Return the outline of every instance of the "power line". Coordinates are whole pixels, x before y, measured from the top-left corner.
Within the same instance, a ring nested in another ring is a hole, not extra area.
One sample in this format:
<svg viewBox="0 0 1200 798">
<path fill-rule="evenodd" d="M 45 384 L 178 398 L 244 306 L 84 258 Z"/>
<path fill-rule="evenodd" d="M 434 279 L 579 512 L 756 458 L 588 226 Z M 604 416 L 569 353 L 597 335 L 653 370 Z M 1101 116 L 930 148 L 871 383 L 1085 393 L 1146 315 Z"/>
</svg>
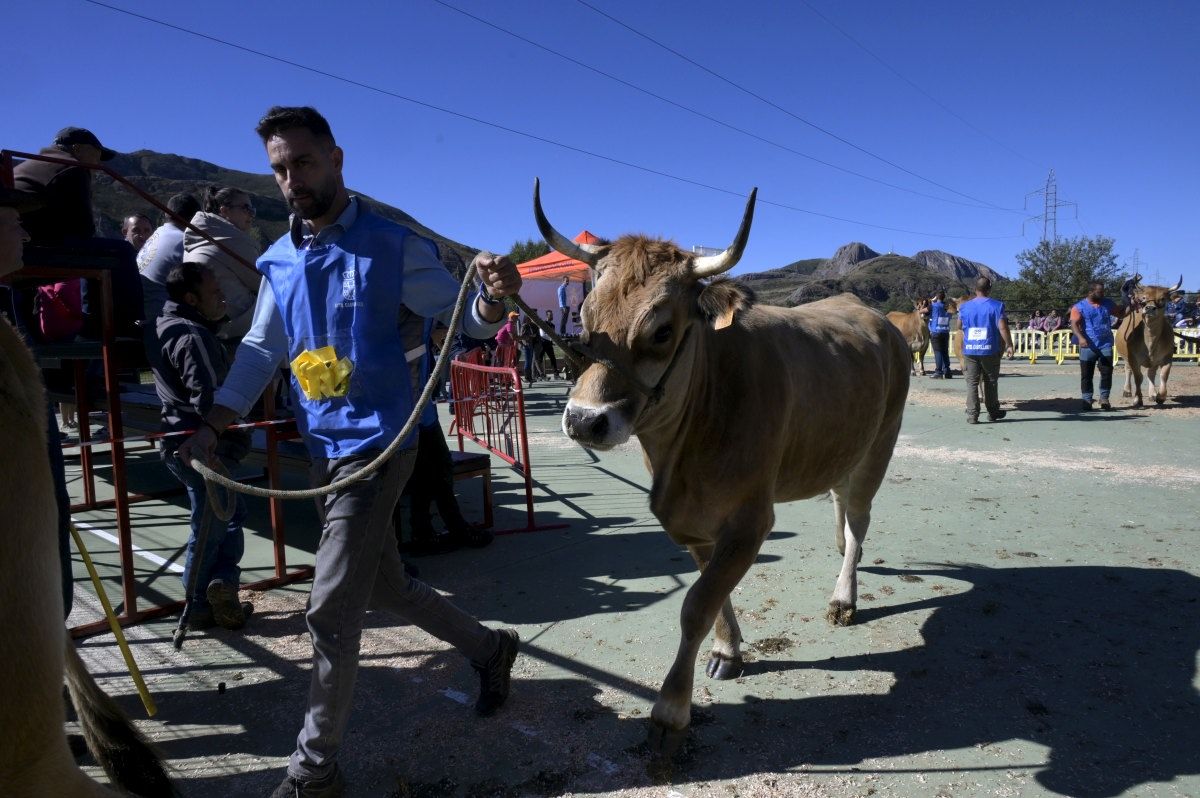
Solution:
<svg viewBox="0 0 1200 798">
<path fill-rule="evenodd" d="M 366 90 L 529 139 L 601 160 L 698 187 L 744 199 L 743 193 L 591 151 L 531 133 L 502 125 L 353 79 L 339 75 L 190 29 L 95 0 L 84 0 L 84 2 L 189 35 Z M 866 227 L 929 237 L 968 240 L 997 240 L 1014 238 L 1018 236 L 971 236 L 925 232 L 893 227 L 837 216 L 760 198 L 757 203 L 805 214 Z"/>
<path fill-rule="evenodd" d="M 430 0 L 435 3 L 468 18 L 593 73 L 679 109 L 745 136 L 824 166 L 889 188 L 946 203 L 985 210 L 1004 210 L 991 205 L 981 205 L 975 202 L 968 203 L 942 197 L 908 188 L 860 173 L 816 157 L 744 129 L 661 95 L 577 59 L 476 15 L 443 0 Z"/>
<path fill-rule="evenodd" d="M 954 111 L 909 78 L 897 70 L 818 10 L 806 0 L 800 0 L 810 11 L 897 77 L 948 114 L 990 141 L 1017 157 L 1034 166 L 1040 166 L 1023 154 L 1002 142 Z"/>
<path fill-rule="evenodd" d="M 893 168 L 949 192 L 998 210 L 1020 213 L 1019 209 L 1005 208 L 957 190 L 926 177 L 870 151 L 828 130 L 709 68 L 589 3 L 585 0 L 575 0 L 580 4 L 660 48 L 740 91 L 781 112 L 809 127 Z"/>
</svg>

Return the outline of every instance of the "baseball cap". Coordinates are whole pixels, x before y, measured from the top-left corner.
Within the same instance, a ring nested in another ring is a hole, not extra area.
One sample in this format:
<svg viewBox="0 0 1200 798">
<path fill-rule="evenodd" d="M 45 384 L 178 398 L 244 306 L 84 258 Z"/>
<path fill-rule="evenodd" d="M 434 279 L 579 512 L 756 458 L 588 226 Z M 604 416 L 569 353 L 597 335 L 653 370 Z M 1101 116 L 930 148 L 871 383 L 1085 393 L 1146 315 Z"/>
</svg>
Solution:
<svg viewBox="0 0 1200 798">
<path fill-rule="evenodd" d="M 27 192 L 0 186 L 0 207 L 7 207 L 14 208 L 19 212 L 23 212 L 36 209 L 44 204 L 42 200 L 37 195 Z"/>
<path fill-rule="evenodd" d="M 85 144 L 93 146 L 101 151 L 101 161 L 110 160 L 117 155 L 116 151 L 103 147 L 98 138 L 89 130 L 77 127 L 65 127 L 55 135 L 54 145 L 67 146 L 78 144 Z"/>
</svg>

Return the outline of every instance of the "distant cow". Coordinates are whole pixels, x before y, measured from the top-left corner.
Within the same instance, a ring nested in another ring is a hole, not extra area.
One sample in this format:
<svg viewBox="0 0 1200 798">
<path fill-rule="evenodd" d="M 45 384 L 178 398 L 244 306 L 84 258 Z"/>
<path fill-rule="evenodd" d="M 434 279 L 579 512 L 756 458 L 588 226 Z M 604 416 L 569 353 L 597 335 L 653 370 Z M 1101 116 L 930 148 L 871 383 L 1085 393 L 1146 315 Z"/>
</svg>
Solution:
<svg viewBox="0 0 1200 798">
<path fill-rule="evenodd" d="M 1133 311 L 1123 318 L 1115 334 L 1116 350 L 1125 363 L 1124 397 L 1136 396 L 1134 407 L 1143 407 L 1142 380 L 1142 369 L 1146 370 L 1151 389 L 1155 389 L 1155 404 L 1162 406 L 1167 396 L 1167 385 L 1175 349 L 1172 321 L 1164 311 L 1170 296 L 1182 286 L 1182 275 L 1176 285 L 1171 287 L 1133 285 L 1131 295 Z M 1155 384 L 1156 371 L 1161 374 L 1157 388 Z"/>
<path fill-rule="evenodd" d="M 129 791 L 148 798 L 173 794 L 159 760 L 125 717 L 88 674 L 64 628 L 57 531 L 57 512 L 46 440 L 47 405 L 39 373 L 27 348 L 6 321 L 0 319 L 0 468 L 0 627 L 6 639 L 0 646 L 0 683 L 4 696 L 0 704 L 0 794 L 30 798 L 56 798 L 118 795 L 90 779 L 76 764 L 65 739 L 62 687 L 65 666 L 69 689 L 90 749 L 113 781 Z"/>
<path fill-rule="evenodd" d="M 913 299 L 914 311 L 906 313 L 898 311 L 893 311 L 886 314 L 887 320 L 897 327 L 905 338 L 913 355 L 919 355 L 916 359 L 920 366 L 920 375 L 925 376 L 924 358 L 930 344 L 930 333 L 928 327 L 928 318 L 932 304 L 925 298 Z M 917 375 L 917 364 L 913 362 L 910 375 Z"/>
<path fill-rule="evenodd" d="M 826 615 L 833 624 L 846 625 L 854 621 L 857 593 L 857 569 L 875 495 L 884 477 L 899 430 L 909 385 L 910 347 L 892 324 L 849 294 L 789 309 L 756 304 L 747 288 L 726 280 L 707 280 L 733 268 L 746 246 L 753 214 L 753 192 L 734 242 L 722 254 L 698 257 L 667 241 L 632 235 L 604 245 L 579 245 L 557 232 L 544 216 L 535 187 L 535 212 L 540 231 L 553 249 L 594 266 L 599 276 L 582 309 L 582 350 L 591 360 L 571 393 L 562 420 L 563 432 L 583 446 L 607 450 L 637 435 L 653 480 L 649 505 L 672 540 L 688 548 L 702 572 L 683 600 L 680 646 L 652 711 L 651 746 L 662 754 L 679 745 L 689 724 L 693 675 L 698 650 L 715 622 L 715 641 L 706 670 L 711 678 L 732 679 L 742 674 L 741 634 L 729 595 L 749 569 L 774 524 L 774 503 L 832 494 L 837 544 L 844 557 Z"/>
</svg>

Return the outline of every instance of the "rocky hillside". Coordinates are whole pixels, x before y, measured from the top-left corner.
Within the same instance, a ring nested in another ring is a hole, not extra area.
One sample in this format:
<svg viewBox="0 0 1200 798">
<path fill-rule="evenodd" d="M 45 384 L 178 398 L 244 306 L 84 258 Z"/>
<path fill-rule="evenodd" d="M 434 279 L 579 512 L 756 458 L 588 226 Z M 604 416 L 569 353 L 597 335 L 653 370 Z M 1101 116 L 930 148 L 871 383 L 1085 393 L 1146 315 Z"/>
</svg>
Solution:
<svg viewBox="0 0 1200 798">
<path fill-rule="evenodd" d="M 163 203 L 175 193 L 190 192 L 200 199 L 207 185 L 235 186 L 249 193 L 257 212 L 255 227 L 259 239 L 264 246 L 286 232 L 289 211 L 272 176 L 231 170 L 202 160 L 145 150 L 120 155 L 105 164 Z M 106 175 L 98 174 L 94 180 L 94 204 L 99 234 L 118 238 L 121 221 L 126 215 L 137 212 L 147 213 L 157 224 L 159 211 Z M 456 253 L 442 259 L 451 263 L 469 262 L 477 250 L 447 238 L 425 227 L 405 212 L 360 194 L 371 202 L 373 208 L 383 216 L 408 226 L 437 242 L 440 248 Z"/>
<path fill-rule="evenodd" d="M 831 258 L 802 260 L 777 269 L 740 275 L 736 279 L 754 289 L 761 302 L 782 306 L 793 306 L 848 292 L 855 294 L 872 306 L 886 311 L 911 309 L 910 297 L 944 288 L 951 297 L 966 293 L 976 278 L 982 275 L 1001 282 L 1006 278 L 983 264 L 937 250 L 920 251 L 911 257 L 893 254 L 881 255 L 863 243 L 853 242 L 840 247 Z"/>
</svg>

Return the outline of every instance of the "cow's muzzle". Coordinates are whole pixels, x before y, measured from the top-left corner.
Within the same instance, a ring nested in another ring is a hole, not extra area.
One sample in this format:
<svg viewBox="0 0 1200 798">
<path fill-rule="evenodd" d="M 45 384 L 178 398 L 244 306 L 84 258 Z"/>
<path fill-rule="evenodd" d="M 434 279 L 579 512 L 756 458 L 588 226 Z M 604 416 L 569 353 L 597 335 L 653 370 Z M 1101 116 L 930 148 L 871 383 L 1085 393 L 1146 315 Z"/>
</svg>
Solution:
<svg viewBox="0 0 1200 798">
<path fill-rule="evenodd" d="M 596 408 L 569 401 L 563 416 L 562 427 L 565 434 L 574 441 L 590 448 L 607 449 L 625 442 L 629 437 L 629 428 L 621 413 L 612 405 Z"/>
</svg>

